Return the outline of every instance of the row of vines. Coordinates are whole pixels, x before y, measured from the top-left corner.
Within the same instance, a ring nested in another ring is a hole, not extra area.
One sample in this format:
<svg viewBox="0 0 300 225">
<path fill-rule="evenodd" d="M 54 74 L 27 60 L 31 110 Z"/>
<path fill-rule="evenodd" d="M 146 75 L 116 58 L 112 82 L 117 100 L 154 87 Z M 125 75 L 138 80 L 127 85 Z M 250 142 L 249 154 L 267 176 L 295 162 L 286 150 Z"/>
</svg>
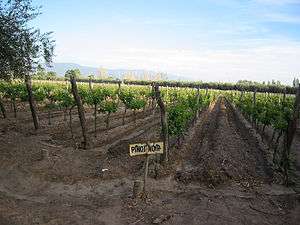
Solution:
<svg viewBox="0 0 300 225">
<path fill-rule="evenodd" d="M 109 84 L 90 84 L 78 82 L 78 92 L 81 98 L 82 103 L 85 109 L 93 109 L 95 135 L 96 137 L 97 121 L 97 115 L 101 113 L 106 115 L 106 128 L 109 129 L 111 114 L 119 111 L 123 113 L 123 125 L 125 125 L 125 118 L 126 114 L 130 109 L 133 113 L 134 119 L 137 111 L 142 111 L 148 108 L 155 110 L 156 106 L 156 102 L 154 90 L 153 86 L 140 86 Z M 166 107 L 167 112 L 168 130 L 168 135 L 172 137 L 182 135 L 186 130 L 189 122 L 196 116 L 197 112 L 207 106 L 215 95 L 214 92 L 202 91 L 190 88 L 168 88 L 164 87 L 160 89 L 162 99 Z M 51 125 L 51 115 L 53 111 L 58 110 L 63 111 L 65 120 L 68 113 L 71 117 L 71 111 L 76 105 L 71 90 L 70 82 L 34 82 L 32 87 L 34 98 L 40 111 L 48 112 L 48 124 Z M 0 82 L 0 99 L 12 108 L 14 117 L 17 117 L 18 111 L 17 103 L 26 103 L 28 96 L 26 88 L 23 82 L 16 81 L 12 82 Z"/>
<path fill-rule="evenodd" d="M 166 138 L 172 137 L 179 138 L 188 130 L 191 121 L 195 121 L 200 111 L 208 106 L 218 95 L 222 94 L 248 117 L 256 128 L 264 132 L 266 127 L 272 128 L 272 133 L 269 145 L 273 147 L 273 162 L 280 167 L 284 167 L 286 172 L 290 167 L 289 154 L 287 154 L 289 146 L 283 151 L 279 152 L 277 147 L 281 139 L 289 141 L 292 127 L 290 125 L 291 120 L 295 111 L 294 107 L 295 99 L 294 95 L 263 93 L 239 91 L 220 91 L 187 87 L 160 87 L 153 85 L 131 85 L 120 83 L 106 84 L 78 82 L 78 93 L 85 110 L 93 110 L 94 120 L 94 133 L 96 138 L 97 122 L 97 115 L 101 113 L 106 115 L 106 129 L 110 128 L 110 120 L 111 114 L 118 112 L 124 113 L 122 123 L 124 126 L 126 113 L 131 110 L 136 121 L 136 112 L 148 109 L 152 110 L 154 115 L 160 107 L 161 117 L 162 137 L 166 142 Z M 63 82 L 34 82 L 32 88 L 34 98 L 39 107 L 40 111 L 44 111 L 48 112 L 49 124 L 51 124 L 51 113 L 55 110 L 63 111 L 65 120 L 68 111 L 71 119 L 71 111 L 76 105 L 72 92 L 70 83 L 67 81 Z M 14 81 L 12 82 L 0 82 L 0 104 L 3 117 L 5 117 L 5 108 L 10 104 L 14 117 L 17 117 L 18 111 L 17 103 L 27 102 L 28 98 L 26 87 L 24 82 Z"/>
<path fill-rule="evenodd" d="M 226 98 L 233 103 L 252 123 L 255 128 L 263 134 L 267 134 L 265 131 L 268 127 L 271 132 L 268 145 L 273 151 L 273 163 L 278 170 L 283 171 L 286 184 L 290 183 L 289 179 L 292 166 L 292 162 L 290 153 L 290 149 L 295 131 L 296 127 L 295 123 L 299 117 L 299 106 L 295 108 L 297 100 L 294 95 L 262 93 L 230 91 L 225 93 Z"/>
</svg>

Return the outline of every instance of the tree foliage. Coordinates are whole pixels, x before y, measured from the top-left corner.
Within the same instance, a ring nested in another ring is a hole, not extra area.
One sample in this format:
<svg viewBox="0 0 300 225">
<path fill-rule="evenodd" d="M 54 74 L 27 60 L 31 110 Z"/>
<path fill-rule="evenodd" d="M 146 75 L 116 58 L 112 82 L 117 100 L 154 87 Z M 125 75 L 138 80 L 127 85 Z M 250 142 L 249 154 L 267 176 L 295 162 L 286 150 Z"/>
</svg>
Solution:
<svg viewBox="0 0 300 225">
<path fill-rule="evenodd" d="M 46 64 L 50 64 L 52 59 L 54 48 L 54 42 L 51 38 L 51 32 L 45 33 L 41 33 L 39 29 L 30 26 L 29 23 L 38 16 L 40 7 L 33 6 L 31 0 L 0 0 L 0 74 L 0 78 L 6 80 L 10 80 L 14 78 L 23 78 L 24 75 L 33 72 L 38 64 L 42 60 L 44 60 Z"/>
<path fill-rule="evenodd" d="M 71 70 L 67 70 L 65 73 L 65 77 L 66 79 L 70 79 L 71 75 L 72 76 L 76 79 L 80 78 L 81 77 L 81 73 L 79 69 L 69 69 Z"/>
<path fill-rule="evenodd" d="M 36 69 L 36 73 L 33 74 L 33 79 L 42 80 L 53 80 L 57 79 L 57 74 L 53 71 L 47 71 L 40 65 L 38 65 Z"/>
</svg>

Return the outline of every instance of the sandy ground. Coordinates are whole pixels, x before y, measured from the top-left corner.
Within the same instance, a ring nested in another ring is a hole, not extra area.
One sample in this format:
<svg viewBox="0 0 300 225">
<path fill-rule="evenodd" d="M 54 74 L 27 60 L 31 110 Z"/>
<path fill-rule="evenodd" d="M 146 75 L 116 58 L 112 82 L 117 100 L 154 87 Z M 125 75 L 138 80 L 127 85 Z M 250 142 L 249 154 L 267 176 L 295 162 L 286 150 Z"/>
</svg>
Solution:
<svg viewBox="0 0 300 225">
<path fill-rule="evenodd" d="M 203 112 L 194 127 L 189 130 L 182 145 L 172 148 L 170 163 L 161 166 L 158 179 L 154 179 L 154 166 L 151 159 L 147 196 L 141 199 L 132 199 L 133 181 L 142 177 L 144 161 L 144 157 L 128 157 L 128 144 L 148 140 L 159 140 L 159 111 L 153 115 L 151 110 L 139 113 L 136 122 L 133 121 L 133 115 L 128 113 L 126 124 L 122 126 L 122 113 L 112 114 L 110 130 L 105 131 L 104 116 L 99 117 L 96 139 L 93 133 L 93 116 L 91 112 L 86 113 L 92 145 L 88 150 L 74 149 L 68 125 L 60 112 L 53 115 L 52 125 L 47 125 L 47 116 L 40 116 L 43 128 L 37 132 L 33 131 L 29 113 L 19 113 L 19 119 L 0 120 L 0 225 L 63 224 L 98 224 L 102 225 L 119 224 L 263 224 L 300 224 L 300 196 L 294 191 L 279 184 L 274 177 L 268 153 L 246 122 L 225 100 L 221 98 Z M 78 120 L 74 109 L 74 120 L 73 125 L 76 141 L 80 144 L 80 130 Z"/>
</svg>

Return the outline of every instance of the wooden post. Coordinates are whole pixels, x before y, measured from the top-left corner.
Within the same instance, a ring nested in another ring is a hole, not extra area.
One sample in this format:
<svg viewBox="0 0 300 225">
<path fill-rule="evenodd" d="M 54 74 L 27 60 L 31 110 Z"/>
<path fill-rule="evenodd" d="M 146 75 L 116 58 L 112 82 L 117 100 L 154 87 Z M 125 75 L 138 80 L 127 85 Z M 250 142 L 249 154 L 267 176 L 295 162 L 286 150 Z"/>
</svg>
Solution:
<svg viewBox="0 0 300 225">
<path fill-rule="evenodd" d="M 34 98 L 32 91 L 32 85 L 31 78 L 29 74 L 26 74 L 25 77 L 25 82 L 28 94 L 28 99 L 32 116 L 35 129 L 37 130 L 39 127 L 39 123 L 37 113 L 36 106 Z"/>
<path fill-rule="evenodd" d="M 3 118 L 6 118 L 6 111 L 3 103 L 1 99 L 0 100 L 0 108 Z"/>
<path fill-rule="evenodd" d="M 89 81 L 89 89 L 91 92 L 92 88 L 92 78 L 90 76 Z"/>
<path fill-rule="evenodd" d="M 155 107 L 154 105 L 155 103 L 155 96 L 152 96 L 152 109 L 156 108 Z M 155 87 L 154 89 L 155 84 L 153 82 L 151 86 L 152 88 L 152 92 L 155 92 Z M 153 112 L 153 114 L 154 114 L 154 113 Z"/>
<path fill-rule="evenodd" d="M 156 85 L 154 87 L 155 92 L 155 96 L 158 104 L 160 108 L 161 116 L 162 133 L 162 137 L 164 144 L 164 150 L 163 157 L 165 162 L 169 161 L 168 160 L 168 131 L 167 116 L 165 107 L 163 102 L 161 98 L 159 87 L 160 86 Z"/>
<path fill-rule="evenodd" d="M 16 101 L 15 96 L 12 101 L 13 109 L 14 113 L 14 117 L 17 118 L 17 114 Z"/>
<path fill-rule="evenodd" d="M 244 93 L 244 91 L 242 89 L 241 92 L 239 100 L 240 102 L 242 100 Z"/>
<path fill-rule="evenodd" d="M 166 87 L 166 99 L 169 99 L 169 96 L 168 85 Z M 168 102 L 166 101 L 165 105 L 167 106 Z"/>
<path fill-rule="evenodd" d="M 197 109 L 196 114 L 196 121 L 198 119 L 199 115 L 199 107 L 198 109 L 199 105 L 200 93 L 200 88 L 198 85 L 197 89 L 196 98 Z"/>
<path fill-rule="evenodd" d="M 143 193 L 146 194 L 147 189 L 146 185 L 147 186 L 148 169 L 149 165 L 149 156 L 150 155 L 146 154 L 145 165 L 144 176 L 144 180 Z"/>
<path fill-rule="evenodd" d="M 72 89 L 72 93 L 77 106 L 79 117 L 81 125 L 83 138 L 83 148 L 86 149 L 88 144 L 87 138 L 86 123 L 85 115 L 84 110 L 81 99 L 78 93 L 78 90 L 75 78 L 73 77 L 75 76 L 70 76 L 70 80 Z"/>
<path fill-rule="evenodd" d="M 252 101 L 253 105 L 252 104 L 253 109 L 254 109 L 256 105 L 256 96 L 257 90 L 255 89 L 253 93 L 253 103 Z M 256 121 L 255 121 L 254 117 L 252 117 L 252 121 L 253 125 L 256 125 Z"/>
<path fill-rule="evenodd" d="M 284 137 L 284 150 L 282 151 L 281 164 L 282 165 L 284 170 L 285 184 L 288 185 L 289 183 L 288 170 L 289 172 L 290 166 L 290 159 L 289 161 L 290 150 L 297 128 L 297 121 L 299 117 L 300 103 L 300 86 L 299 84 L 297 91 L 295 100 L 293 113 L 291 118 L 288 122 L 288 127 Z"/>
<path fill-rule="evenodd" d="M 141 180 L 136 180 L 134 181 L 133 190 L 133 198 L 137 198 L 141 196 L 143 191 L 143 184 Z"/>
<path fill-rule="evenodd" d="M 153 91 L 154 95 L 152 95 L 152 103 L 151 104 L 153 118 L 155 116 L 156 108 L 155 97 L 156 99 L 155 94 L 155 88 L 154 87 L 155 83 L 152 83 L 151 88 L 152 86 L 152 93 Z"/>
<path fill-rule="evenodd" d="M 256 102 L 256 96 L 257 90 L 255 88 L 253 95 L 253 105 L 255 108 Z"/>
<path fill-rule="evenodd" d="M 285 87 L 283 95 L 283 99 L 282 102 L 284 103 L 286 99 L 286 89 Z"/>
<path fill-rule="evenodd" d="M 94 104 L 94 137 L 97 137 L 97 104 Z"/>
<path fill-rule="evenodd" d="M 117 106 L 119 106 L 120 100 L 121 86 L 121 82 L 122 81 L 118 82 L 118 93 L 117 96 L 118 94 Z"/>
</svg>

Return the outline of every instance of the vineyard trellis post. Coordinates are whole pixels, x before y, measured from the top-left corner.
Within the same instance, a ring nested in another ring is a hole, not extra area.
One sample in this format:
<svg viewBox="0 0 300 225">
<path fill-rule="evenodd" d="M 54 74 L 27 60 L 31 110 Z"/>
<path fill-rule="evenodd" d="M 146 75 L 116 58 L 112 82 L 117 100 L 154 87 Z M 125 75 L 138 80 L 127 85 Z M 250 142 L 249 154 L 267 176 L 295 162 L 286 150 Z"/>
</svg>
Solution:
<svg viewBox="0 0 300 225">
<path fill-rule="evenodd" d="M 153 110 L 155 107 L 155 98 L 156 98 L 154 94 L 152 97 L 151 106 Z M 154 92 L 155 95 L 155 86 L 154 88 L 155 84 L 153 83 L 151 84 L 152 92 Z M 154 109 L 153 111 L 155 111 Z"/>
<path fill-rule="evenodd" d="M 84 110 L 80 96 L 78 93 L 78 90 L 75 78 L 72 74 L 70 77 L 71 86 L 72 90 L 72 94 L 73 94 L 75 102 L 77 106 L 80 122 L 82 130 L 83 140 L 83 148 L 86 149 L 88 144 L 87 136 L 86 125 L 85 115 Z"/>
<path fill-rule="evenodd" d="M 242 101 L 244 93 L 244 90 L 241 90 L 240 92 L 240 96 L 239 101 Z"/>
<path fill-rule="evenodd" d="M 300 102 L 300 84 L 297 89 L 294 106 L 294 109 L 291 117 L 288 123 L 287 131 L 285 132 L 284 139 L 284 147 L 282 153 L 281 162 L 282 168 L 283 166 L 284 178 L 285 184 L 288 185 L 289 183 L 289 177 L 288 173 L 290 168 L 290 151 L 291 147 L 297 127 L 297 122 L 299 118 Z"/>
<path fill-rule="evenodd" d="M 119 81 L 118 84 L 118 89 L 117 94 L 118 98 L 117 101 L 117 105 L 119 108 L 120 101 L 121 87 L 121 81 Z"/>
<path fill-rule="evenodd" d="M 0 100 L 0 108 L 3 118 L 6 118 L 6 111 L 3 103 L 1 99 Z"/>
<path fill-rule="evenodd" d="M 31 76 L 28 74 L 26 74 L 25 77 L 25 82 L 28 94 L 28 99 L 32 116 L 35 129 L 37 130 L 39 127 L 39 123 L 37 113 L 35 101 L 33 96 L 32 87 Z"/>
<path fill-rule="evenodd" d="M 89 89 L 91 92 L 92 89 L 92 85 L 93 87 L 92 83 L 92 79 L 93 78 L 89 77 Z"/>
<path fill-rule="evenodd" d="M 256 96 L 257 90 L 255 89 L 253 93 L 253 100 L 252 104 L 254 105 L 252 105 L 253 109 L 254 110 L 256 106 Z M 257 126 L 256 125 L 256 122 L 254 117 L 252 117 L 252 121 L 253 125 Z"/>
<path fill-rule="evenodd" d="M 195 123 L 196 121 L 199 117 L 199 111 L 200 113 L 199 107 L 200 93 L 200 88 L 201 87 L 197 86 L 196 101 L 197 106 L 196 117 L 194 121 Z"/>
<path fill-rule="evenodd" d="M 166 109 L 160 94 L 159 86 L 158 85 L 154 85 L 155 96 L 158 104 L 160 108 L 161 116 L 162 134 L 162 136 L 164 144 L 164 149 L 163 158 L 166 163 L 168 160 L 168 149 L 169 145 L 168 140 L 168 131 L 167 116 Z"/>
<path fill-rule="evenodd" d="M 97 135 L 97 104 L 95 104 L 94 107 L 94 136 L 96 139 Z"/>
<path fill-rule="evenodd" d="M 253 107 L 257 106 L 256 105 L 256 96 L 257 90 L 255 89 L 253 93 Z"/>
</svg>

